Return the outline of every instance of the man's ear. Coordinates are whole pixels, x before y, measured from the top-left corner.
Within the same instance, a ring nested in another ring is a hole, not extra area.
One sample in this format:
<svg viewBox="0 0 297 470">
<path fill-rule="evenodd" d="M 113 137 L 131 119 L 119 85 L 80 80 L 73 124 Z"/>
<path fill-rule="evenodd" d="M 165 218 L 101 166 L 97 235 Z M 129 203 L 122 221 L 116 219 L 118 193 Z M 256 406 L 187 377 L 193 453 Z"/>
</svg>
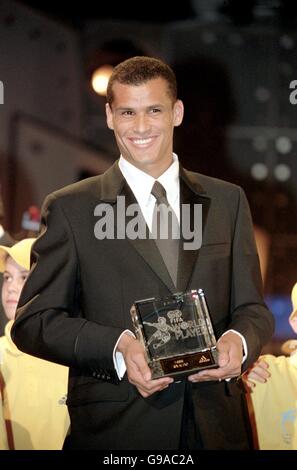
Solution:
<svg viewBox="0 0 297 470">
<path fill-rule="evenodd" d="M 182 101 L 181 100 L 177 100 L 174 105 L 173 113 L 174 115 L 174 126 L 176 127 L 180 125 L 182 123 L 184 114 L 184 106 Z"/>
<path fill-rule="evenodd" d="M 106 103 L 105 110 L 106 108 L 106 115 L 107 125 L 109 129 L 114 130 L 113 121 L 113 116 L 112 111 L 110 107 L 109 103 Z"/>
</svg>

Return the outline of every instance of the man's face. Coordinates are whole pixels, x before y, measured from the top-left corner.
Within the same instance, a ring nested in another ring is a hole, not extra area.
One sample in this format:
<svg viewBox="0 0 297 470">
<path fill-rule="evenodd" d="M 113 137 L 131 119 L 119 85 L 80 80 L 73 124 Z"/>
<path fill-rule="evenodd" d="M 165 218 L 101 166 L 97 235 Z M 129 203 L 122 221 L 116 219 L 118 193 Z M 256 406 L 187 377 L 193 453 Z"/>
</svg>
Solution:
<svg viewBox="0 0 297 470">
<path fill-rule="evenodd" d="M 178 99 L 174 104 L 169 94 L 167 82 L 162 78 L 156 78 L 138 86 L 126 85 L 115 82 L 113 86 L 113 93 L 114 99 L 111 107 L 106 104 L 107 121 L 108 127 L 113 130 L 119 148 L 124 158 L 138 168 L 156 178 L 162 174 L 172 163 L 173 139 L 173 129 L 182 122 L 183 114 L 183 103 Z"/>
<path fill-rule="evenodd" d="M 29 271 L 17 264 L 11 257 L 7 257 L 6 263 L 5 270 L 3 274 L 2 297 L 2 301 L 3 307 L 6 317 L 10 320 L 14 319 L 18 302 L 20 297 L 21 291 L 26 280 L 28 276 Z"/>
</svg>

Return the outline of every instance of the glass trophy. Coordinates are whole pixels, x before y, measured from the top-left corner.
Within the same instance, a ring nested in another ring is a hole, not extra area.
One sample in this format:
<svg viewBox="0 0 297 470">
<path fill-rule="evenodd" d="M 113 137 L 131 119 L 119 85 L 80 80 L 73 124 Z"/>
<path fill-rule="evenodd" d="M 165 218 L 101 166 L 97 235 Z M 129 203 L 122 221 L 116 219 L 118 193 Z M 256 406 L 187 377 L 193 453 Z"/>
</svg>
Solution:
<svg viewBox="0 0 297 470">
<path fill-rule="evenodd" d="M 137 339 L 143 344 L 149 366 L 152 372 L 152 379 L 168 376 L 178 379 L 184 376 L 189 375 L 203 369 L 218 367 L 217 359 L 216 340 L 205 296 L 203 290 L 199 289 L 181 293 L 177 293 L 165 298 L 152 298 L 135 301 L 131 309 L 131 315 Z"/>
</svg>

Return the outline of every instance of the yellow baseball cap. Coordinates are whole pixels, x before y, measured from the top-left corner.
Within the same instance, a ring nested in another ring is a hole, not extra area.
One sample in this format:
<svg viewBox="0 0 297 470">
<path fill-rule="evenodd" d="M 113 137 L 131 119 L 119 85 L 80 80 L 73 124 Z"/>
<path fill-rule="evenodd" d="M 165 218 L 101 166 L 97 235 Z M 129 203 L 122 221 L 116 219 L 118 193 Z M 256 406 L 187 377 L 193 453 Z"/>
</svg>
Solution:
<svg viewBox="0 0 297 470">
<path fill-rule="evenodd" d="M 7 247 L 0 244 L 0 272 L 4 272 L 6 263 L 6 257 L 9 256 L 14 259 L 14 261 L 25 269 L 30 270 L 30 260 L 31 248 L 36 238 L 28 238 L 20 241 L 15 244 L 11 247 Z"/>
</svg>

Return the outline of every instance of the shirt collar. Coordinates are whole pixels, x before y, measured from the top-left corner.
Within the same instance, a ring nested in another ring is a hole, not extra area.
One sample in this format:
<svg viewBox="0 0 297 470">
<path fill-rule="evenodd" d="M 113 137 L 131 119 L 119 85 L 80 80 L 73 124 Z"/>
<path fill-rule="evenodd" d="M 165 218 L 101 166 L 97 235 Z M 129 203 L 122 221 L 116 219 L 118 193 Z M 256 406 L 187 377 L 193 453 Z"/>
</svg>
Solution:
<svg viewBox="0 0 297 470">
<path fill-rule="evenodd" d="M 151 192 L 153 185 L 156 179 L 136 167 L 121 156 L 119 160 L 119 168 L 134 194 L 140 206 L 145 206 L 150 202 Z M 173 153 L 173 162 L 167 170 L 157 179 L 165 188 L 167 195 L 168 201 L 172 203 L 177 200 L 179 187 L 179 163 L 177 155 Z"/>
</svg>

